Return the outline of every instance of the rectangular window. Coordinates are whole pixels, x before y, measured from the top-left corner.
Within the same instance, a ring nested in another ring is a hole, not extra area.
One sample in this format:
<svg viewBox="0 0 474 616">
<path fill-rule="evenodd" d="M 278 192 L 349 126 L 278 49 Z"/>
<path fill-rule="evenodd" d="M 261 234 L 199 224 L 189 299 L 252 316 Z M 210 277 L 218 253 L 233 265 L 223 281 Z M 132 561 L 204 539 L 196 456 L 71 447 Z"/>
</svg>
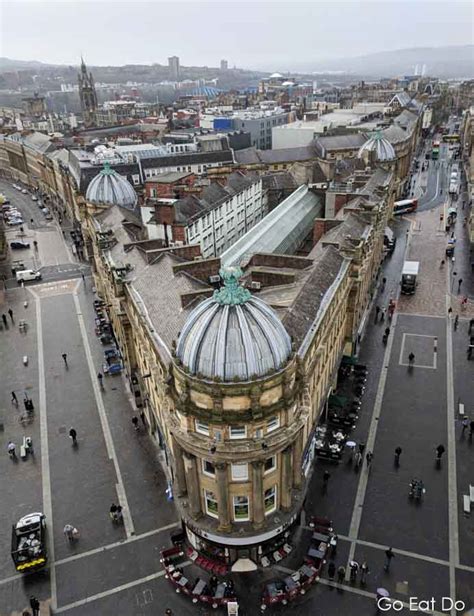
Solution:
<svg viewBox="0 0 474 616">
<path fill-rule="evenodd" d="M 265 514 L 267 515 L 271 513 L 276 510 L 276 486 L 272 486 L 271 488 L 267 489 L 264 493 L 264 500 Z"/>
<path fill-rule="evenodd" d="M 213 465 L 210 461 L 204 460 L 202 460 L 202 469 L 204 474 L 208 475 L 215 476 L 215 470 L 214 463 Z"/>
<path fill-rule="evenodd" d="M 231 463 L 231 475 L 233 481 L 244 481 L 248 480 L 248 463 L 235 463 L 237 464 Z"/>
<path fill-rule="evenodd" d="M 133 183 L 134 185 L 138 185 L 140 183 L 140 179 L 138 174 L 133 174 L 132 177 Z"/>
<path fill-rule="evenodd" d="M 248 497 L 244 496 L 234 496 L 233 498 L 234 516 L 234 520 L 238 522 L 241 521 L 249 521 L 249 502 Z"/>
<path fill-rule="evenodd" d="M 241 439 L 246 438 L 247 431 L 245 426 L 231 426 L 230 429 L 230 439 Z"/>
<path fill-rule="evenodd" d="M 274 417 L 272 417 L 267 420 L 267 432 L 271 432 L 279 428 L 280 427 L 280 423 L 278 415 Z"/>
<path fill-rule="evenodd" d="M 264 473 L 267 474 L 273 472 L 276 468 L 276 456 L 271 456 L 270 458 L 266 459 L 264 467 Z"/>
<path fill-rule="evenodd" d="M 209 436 L 209 424 L 196 419 L 195 422 L 195 426 L 196 432 Z"/>
<path fill-rule="evenodd" d="M 218 506 L 217 499 L 215 495 L 212 491 L 204 490 L 206 509 L 207 514 L 213 517 L 218 518 Z"/>
</svg>

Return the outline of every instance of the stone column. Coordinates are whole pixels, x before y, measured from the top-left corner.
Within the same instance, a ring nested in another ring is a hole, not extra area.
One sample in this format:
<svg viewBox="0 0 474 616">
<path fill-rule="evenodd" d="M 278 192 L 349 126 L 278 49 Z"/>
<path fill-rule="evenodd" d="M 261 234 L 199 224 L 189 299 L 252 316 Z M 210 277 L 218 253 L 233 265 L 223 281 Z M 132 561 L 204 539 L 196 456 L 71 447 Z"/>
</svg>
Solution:
<svg viewBox="0 0 474 616">
<path fill-rule="evenodd" d="M 231 528 L 231 523 L 229 511 L 228 484 L 228 464 L 224 462 L 219 462 L 215 464 L 217 488 L 218 511 L 219 525 L 219 530 L 224 531 L 229 531 Z"/>
<path fill-rule="evenodd" d="M 189 501 L 189 510 L 191 517 L 195 519 L 199 518 L 202 512 L 201 506 L 200 491 L 196 461 L 196 457 L 193 455 L 185 452 L 183 459 L 186 479 L 187 492 Z"/>
<path fill-rule="evenodd" d="M 177 492 L 177 496 L 180 497 L 184 496 L 187 492 L 186 479 L 185 466 L 183 458 L 183 449 L 178 443 L 175 438 L 172 438 L 172 443 L 174 462 L 175 477 Z"/>
<path fill-rule="evenodd" d="M 293 482 L 292 469 L 292 452 L 293 448 L 291 445 L 282 451 L 281 457 L 282 471 L 281 477 L 282 477 L 280 490 L 281 500 L 281 506 L 283 510 L 288 510 L 291 508 L 292 500 L 292 486 Z"/>
<path fill-rule="evenodd" d="M 264 462 L 260 460 L 251 462 L 252 470 L 252 512 L 253 525 L 256 530 L 263 526 L 265 520 L 263 486 L 263 470 Z"/>
<path fill-rule="evenodd" d="M 302 482 L 302 471 L 301 467 L 302 463 L 303 443 L 303 429 L 301 429 L 296 438 L 293 448 L 293 487 L 300 490 Z"/>
</svg>

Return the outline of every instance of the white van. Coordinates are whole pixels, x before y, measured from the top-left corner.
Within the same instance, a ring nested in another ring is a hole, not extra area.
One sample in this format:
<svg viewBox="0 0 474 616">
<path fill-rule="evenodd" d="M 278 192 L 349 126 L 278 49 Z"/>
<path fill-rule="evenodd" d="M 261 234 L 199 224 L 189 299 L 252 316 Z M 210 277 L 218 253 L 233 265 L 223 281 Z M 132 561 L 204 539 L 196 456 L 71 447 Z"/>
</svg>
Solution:
<svg viewBox="0 0 474 616">
<path fill-rule="evenodd" d="M 20 284 L 23 282 L 35 280 L 42 280 L 42 275 L 40 272 L 29 269 L 17 271 L 16 270 L 15 274 L 17 282 Z"/>
</svg>

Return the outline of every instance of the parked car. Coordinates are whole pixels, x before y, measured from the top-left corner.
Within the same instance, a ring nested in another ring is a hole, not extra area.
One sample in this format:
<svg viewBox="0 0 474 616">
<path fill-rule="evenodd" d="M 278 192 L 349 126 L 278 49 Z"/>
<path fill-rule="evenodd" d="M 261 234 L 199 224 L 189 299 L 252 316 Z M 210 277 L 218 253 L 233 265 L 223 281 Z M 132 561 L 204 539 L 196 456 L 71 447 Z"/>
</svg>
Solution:
<svg viewBox="0 0 474 616">
<path fill-rule="evenodd" d="M 24 194 L 27 194 L 28 193 L 27 189 L 23 189 L 20 191 Z"/>
<path fill-rule="evenodd" d="M 17 241 L 13 241 L 10 243 L 10 247 L 13 249 L 26 249 L 30 248 L 30 244 L 27 242 Z"/>
<path fill-rule="evenodd" d="M 7 223 L 10 226 L 16 226 L 21 225 L 24 223 L 23 219 L 19 218 L 10 218 Z"/>
<path fill-rule="evenodd" d="M 31 198 L 33 201 L 38 201 L 38 197 L 34 195 L 32 195 Z"/>
<path fill-rule="evenodd" d="M 15 275 L 18 283 L 20 284 L 23 282 L 35 280 L 42 280 L 42 275 L 40 272 L 29 269 L 24 270 L 16 271 Z"/>
</svg>

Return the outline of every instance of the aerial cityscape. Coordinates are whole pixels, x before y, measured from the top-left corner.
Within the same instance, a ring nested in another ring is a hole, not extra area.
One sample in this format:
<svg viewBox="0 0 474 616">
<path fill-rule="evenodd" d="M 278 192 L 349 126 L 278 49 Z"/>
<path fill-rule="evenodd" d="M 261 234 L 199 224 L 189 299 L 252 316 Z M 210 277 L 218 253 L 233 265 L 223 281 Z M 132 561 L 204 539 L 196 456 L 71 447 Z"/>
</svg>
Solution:
<svg viewBox="0 0 474 616">
<path fill-rule="evenodd" d="M 0 104 L 0 616 L 326 616 L 388 614 L 474 615 L 474 17 L 470 1 L 304 2 L 8 1 L 1 4 Z"/>
</svg>

